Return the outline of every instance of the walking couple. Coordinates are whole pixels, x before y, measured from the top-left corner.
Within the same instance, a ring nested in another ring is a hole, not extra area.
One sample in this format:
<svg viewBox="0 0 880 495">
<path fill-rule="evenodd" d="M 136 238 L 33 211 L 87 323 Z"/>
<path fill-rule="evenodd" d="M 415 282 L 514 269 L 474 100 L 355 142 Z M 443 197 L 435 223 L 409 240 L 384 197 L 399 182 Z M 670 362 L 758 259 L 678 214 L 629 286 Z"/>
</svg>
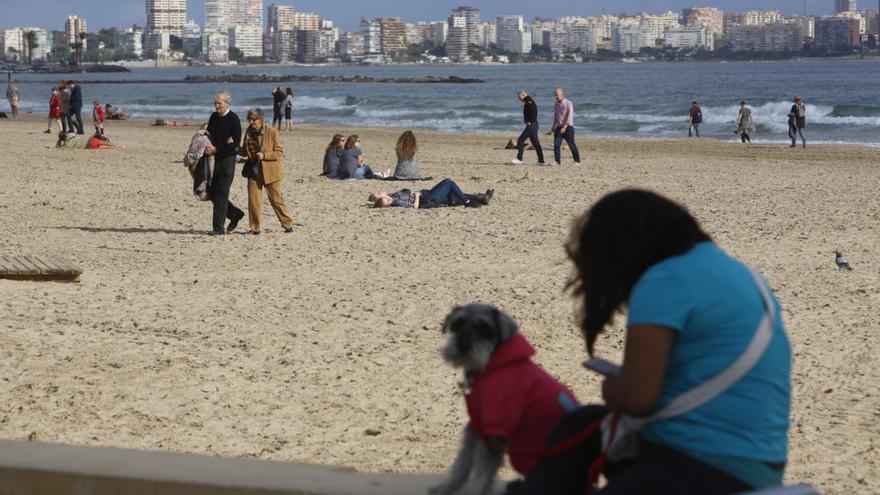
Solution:
<svg viewBox="0 0 880 495">
<path fill-rule="evenodd" d="M 555 102 L 554 111 L 554 118 L 552 130 L 546 134 L 554 134 L 554 165 L 561 165 L 561 146 L 563 139 L 571 150 L 575 166 L 580 164 L 580 154 L 575 140 L 574 113 L 573 103 L 566 98 L 563 89 L 556 89 L 554 95 Z M 535 101 L 526 91 L 520 89 L 517 93 L 517 97 L 523 104 L 523 113 L 525 128 L 518 139 L 517 144 L 517 157 L 510 162 L 514 164 L 521 164 L 525 147 L 526 141 L 530 141 L 537 154 L 538 160 L 537 165 L 545 165 L 543 150 L 539 140 L 538 110 Z"/>
<path fill-rule="evenodd" d="M 293 232 L 293 221 L 287 211 L 281 188 L 281 180 L 283 176 L 283 147 L 277 130 L 271 126 L 266 126 L 262 110 L 255 108 L 249 111 L 247 117 L 249 125 L 245 133 L 243 145 L 238 146 L 242 139 L 241 125 L 238 116 L 230 110 L 231 95 L 224 90 L 214 96 L 215 112 L 211 115 L 207 128 L 207 138 L 211 141 L 204 149 L 204 156 L 213 156 L 215 164 L 208 191 L 209 197 L 213 204 L 213 235 L 220 235 L 234 231 L 245 214 L 228 199 L 234 177 L 236 156 L 247 158 L 242 175 L 248 178 L 248 216 L 252 234 L 260 234 L 261 228 L 262 190 L 266 190 L 269 201 L 285 232 Z"/>
</svg>

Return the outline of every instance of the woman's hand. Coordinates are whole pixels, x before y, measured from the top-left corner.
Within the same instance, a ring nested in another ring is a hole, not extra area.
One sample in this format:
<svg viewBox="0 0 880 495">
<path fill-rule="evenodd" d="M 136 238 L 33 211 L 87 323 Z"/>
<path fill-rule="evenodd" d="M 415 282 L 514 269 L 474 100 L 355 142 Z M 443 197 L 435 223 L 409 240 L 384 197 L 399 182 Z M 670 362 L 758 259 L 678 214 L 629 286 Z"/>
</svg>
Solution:
<svg viewBox="0 0 880 495">
<path fill-rule="evenodd" d="M 216 148 L 212 145 L 208 145 L 205 149 L 204 154 L 207 156 L 214 156 L 216 152 Z"/>
<path fill-rule="evenodd" d="M 262 152 L 258 152 L 257 154 L 256 152 L 256 159 L 262 161 L 264 158 L 264 154 Z"/>
<path fill-rule="evenodd" d="M 674 330 L 662 326 L 647 324 L 641 324 L 628 328 L 626 334 L 624 360 L 620 375 L 606 376 L 602 386 L 603 398 L 607 406 L 615 411 L 636 416 L 646 416 L 653 413 L 660 399 L 668 359 L 676 334 Z"/>
</svg>

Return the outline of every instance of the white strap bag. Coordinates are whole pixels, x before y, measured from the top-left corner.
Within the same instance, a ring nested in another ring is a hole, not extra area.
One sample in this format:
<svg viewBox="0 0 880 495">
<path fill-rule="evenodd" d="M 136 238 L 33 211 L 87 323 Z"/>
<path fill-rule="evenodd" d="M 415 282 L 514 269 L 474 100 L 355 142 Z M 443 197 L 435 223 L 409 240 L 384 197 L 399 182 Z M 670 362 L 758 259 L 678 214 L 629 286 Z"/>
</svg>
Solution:
<svg viewBox="0 0 880 495">
<path fill-rule="evenodd" d="M 770 296 L 769 288 L 763 278 L 752 267 L 747 267 L 762 295 L 765 312 L 748 347 L 731 366 L 706 382 L 676 397 L 661 410 L 649 417 L 641 418 L 615 413 L 606 416 L 601 426 L 604 456 L 611 461 L 619 461 L 635 457 L 639 450 L 638 432 L 647 424 L 651 422 L 670 418 L 684 414 L 705 404 L 719 395 L 747 374 L 763 355 L 772 339 L 775 322 L 775 307 Z"/>
</svg>

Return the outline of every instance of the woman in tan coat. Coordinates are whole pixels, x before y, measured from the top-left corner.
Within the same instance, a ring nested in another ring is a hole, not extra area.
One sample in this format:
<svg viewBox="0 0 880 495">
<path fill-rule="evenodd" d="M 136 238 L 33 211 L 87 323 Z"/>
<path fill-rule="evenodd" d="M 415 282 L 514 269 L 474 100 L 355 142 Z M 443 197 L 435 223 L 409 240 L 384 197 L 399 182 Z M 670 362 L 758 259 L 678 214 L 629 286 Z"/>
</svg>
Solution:
<svg viewBox="0 0 880 495">
<path fill-rule="evenodd" d="M 258 160 L 262 162 L 256 178 L 248 178 L 248 206 L 249 222 L 252 234 L 260 234 L 261 228 L 262 190 L 265 187 L 269 201 L 285 232 L 289 233 L 293 231 L 293 220 L 289 215 L 282 195 L 281 180 L 283 176 L 283 165 L 282 160 L 284 152 L 277 130 L 270 126 L 265 126 L 263 112 L 258 108 L 252 108 L 247 115 L 249 125 L 243 137 L 243 143 L 240 149 L 240 155 L 248 160 Z"/>
</svg>

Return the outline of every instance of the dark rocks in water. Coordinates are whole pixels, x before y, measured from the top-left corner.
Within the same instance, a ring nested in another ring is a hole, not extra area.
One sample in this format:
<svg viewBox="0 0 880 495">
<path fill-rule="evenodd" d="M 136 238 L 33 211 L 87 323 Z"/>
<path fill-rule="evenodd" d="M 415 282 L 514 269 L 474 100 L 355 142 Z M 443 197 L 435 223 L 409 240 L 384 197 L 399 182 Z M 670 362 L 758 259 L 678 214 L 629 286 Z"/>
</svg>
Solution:
<svg viewBox="0 0 880 495">
<path fill-rule="evenodd" d="M 99 65 L 78 66 L 56 65 L 48 65 L 38 66 L 34 68 L 34 72 L 38 73 L 51 74 L 84 73 L 112 73 L 131 72 L 131 70 L 123 66 L 107 64 L 101 64 Z"/>
<path fill-rule="evenodd" d="M 128 72 L 132 71 L 126 67 L 117 65 L 111 65 L 102 64 L 98 65 L 85 66 L 85 72 L 90 73 L 111 73 Z"/>
<path fill-rule="evenodd" d="M 485 83 L 485 80 L 453 76 L 443 77 L 427 76 L 419 78 L 392 78 L 364 76 L 359 75 L 351 76 L 313 76 L 309 75 L 293 76 L 278 76 L 243 74 L 225 74 L 214 76 L 202 76 L 190 75 L 185 78 L 185 82 L 226 83 L 264 83 L 268 84 L 290 82 L 329 82 L 352 83 L 404 83 L 427 84 L 435 83 L 472 84 Z"/>
</svg>

